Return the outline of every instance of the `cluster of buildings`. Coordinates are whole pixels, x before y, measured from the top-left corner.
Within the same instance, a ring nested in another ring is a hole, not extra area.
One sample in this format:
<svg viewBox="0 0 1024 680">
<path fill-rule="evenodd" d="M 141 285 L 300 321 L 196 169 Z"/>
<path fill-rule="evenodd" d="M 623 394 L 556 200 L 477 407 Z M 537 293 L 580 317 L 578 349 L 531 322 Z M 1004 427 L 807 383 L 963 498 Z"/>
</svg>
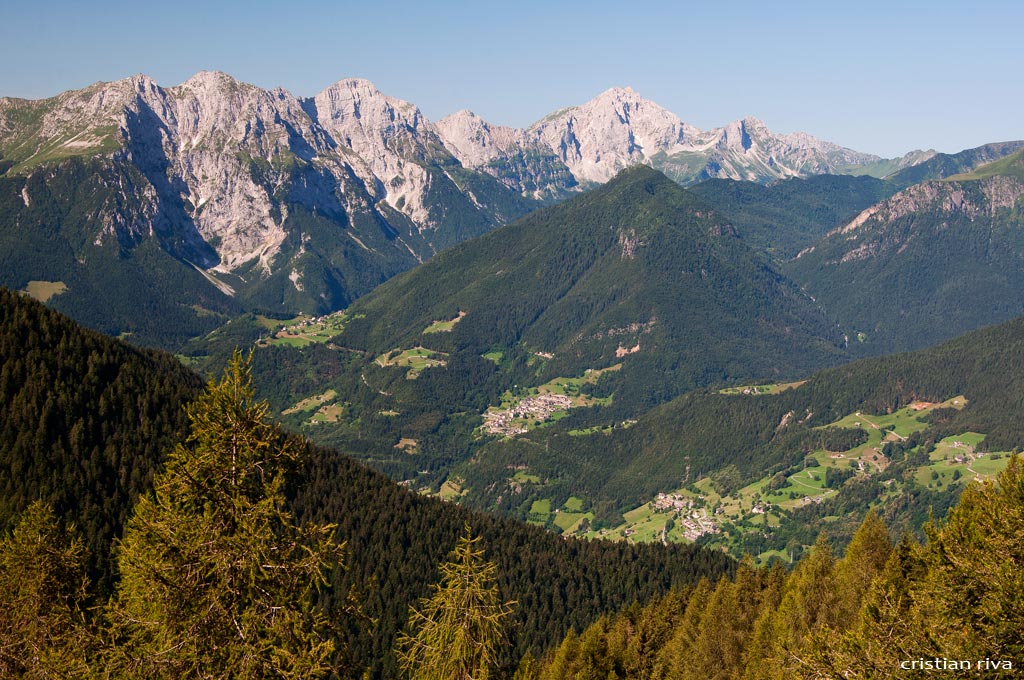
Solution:
<svg viewBox="0 0 1024 680">
<path fill-rule="evenodd" d="M 694 509 L 694 500 L 681 494 L 671 493 L 658 493 L 654 500 L 653 505 L 655 510 L 664 511 L 674 511 L 678 513 L 677 523 L 686 539 L 690 541 L 696 541 L 701 535 L 719 533 L 720 529 L 714 519 L 708 516 L 707 511 L 703 509 Z"/>
<path fill-rule="evenodd" d="M 655 509 L 663 511 L 670 510 L 680 511 L 692 508 L 693 504 L 693 500 L 683 495 L 672 493 L 668 494 L 664 493 L 658 493 L 653 503 Z"/>
<path fill-rule="evenodd" d="M 712 518 L 708 517 L 706 511 L 700 510 L 691 512 L 688 516 L 678 518 L 678 524 L 682 529 L 685 540 L 695 541 L 703 535 L 719 533 L 720 529 L 717 524 Z"/>
<path fill-rule="evenodd" d="M 543 421 L 548 419 L 554 412 L 566 410 L 572 406 L 572 399 L 566 395 L 556 394 L 543 394 L 526 397 L 509 409 L 489 411 L 483 414 L 484 422 L 481 429 L 486 433 L 507 436 L 512 436 L 526 432 L 527 428 L 524 421 Z"/>
</svg>

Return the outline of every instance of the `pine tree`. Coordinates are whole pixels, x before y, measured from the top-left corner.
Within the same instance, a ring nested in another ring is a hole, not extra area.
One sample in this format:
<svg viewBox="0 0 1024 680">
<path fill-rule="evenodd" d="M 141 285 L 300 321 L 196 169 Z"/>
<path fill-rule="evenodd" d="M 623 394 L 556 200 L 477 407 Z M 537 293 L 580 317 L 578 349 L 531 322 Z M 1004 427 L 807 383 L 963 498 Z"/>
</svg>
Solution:
<svg viewBox="0 0 1024 680">
<path fill-rule="evenodd" d="M 845 557 L 836 564 L 834 581 L 837 596 L 834 603 L 834 612 L 829 615 L 828 624 L 810 632 L 804 643 L 801 655 L 807 667 L 803 672 L 804 677 L 861 677 L 867 664 L 864 658 L 864 633 L 860 625 L 864 611 L 865 602 L 873 583 L 877 582 L 880 589 L 885 578 L 886 566 L 893 548 L 885 525 L 873 509 L 867 515 L 847 547 Z M 890 666 L 898 671 L 898 661 Z"/>
<path fill-rule="evenodd" d="M 854 628 L 847 632 L 832 651 L 832 666 L 850 678 L 905 678 L 907 672 L 900 669 L 900 663 L 908 659 L 936 656 L 942 653 L 929 634 L 930 625 L 920 618 L 915 609 L 913 588 L 925 577 L 926 569 L 922 556 L 923 548 L 907 536 L 890 551 L 887 562 L 866 593 Z"/>
<path fill-rule="evenodd" d="M 414 680 L 485 680 L 491 676 L 496 665 L 500 646 L 504 637 L 503 620 L 512 613 L 513 602 L 501 603 L 495 577 L 497 569 L 495 564 L 484 560 L 484 550 L 479 546 L 480 536 L 474 537 L 468 525 L 448 560 L 440 565 L 441 583 L 433 585 L 434 593 L 411 610 L 407 633 L 400 635 L 397 644 L 400 663 L 407 675 Z"/>
<path fill-rule="evenodd" d="M 333 526 L 296 527 L 284 507 L 284 484 L 301 448 L 267 421 L 268 405 L 254 401 L 250 362 L 236 352 L 220 383 L 209 385 L 207 392 L 188 409 L 192 435 L 171 454 L 166 469 L 156 480 L 154 498 L 140 498 L 117 551 L 121 580 L 110 610 L 116 642 L 110 661 L 128 675 L 142 677 L 321 677 L 330 671 L 334 645 L 325 631 L 327 621 L 312 607 L 313 592 L 325 583 L 325 569 L 341 561 L 341 546 L 332 541 Z"/>
<path fill-rule="evenodd" d="M 17 527 L 0 542 L 0 677 L 59 678 L 85 677 L 88 671 L 86 660 L 91 648 L 92 637 L 88 633 L 81 605 L 86 593 L 87 581 L 85 574 L 86 551 L 81 540 L 72 537 L 73 531 L 60 528 L 51 507 L 37 500 L 24 513 Z"/>
<path fill-rule="evenodd" d="M 1020 659 L 1024 652 L 1024 547 L 1020 539 L 1024 527 L 1024 468 L 1019 457 L 1014 456 L 996 481 L 968 485 L 943 525 L 926 527 L 929 542 L 924 552 L 927 574 L 914 593 L 919 617 L 930 624 L 930 635 L 950 658 L 967 658 Z"/>
<path fill-rule="evenodd" d="M 667 680 L 681 677 L 691 663 L 694 646 L 701 633 L 706 610 L 713 591 L 710 583 L 706 578 L 702 578 L 690 595 L 682 617 L 672 637 L 659 653 L 652 675 L 658 680 Z"/>
<path fill-rule="evenodd" d="M 540 680 L 541 665 L 529 650 L 521 660 L 513 677 L 513 680 Z"/>
</svg>

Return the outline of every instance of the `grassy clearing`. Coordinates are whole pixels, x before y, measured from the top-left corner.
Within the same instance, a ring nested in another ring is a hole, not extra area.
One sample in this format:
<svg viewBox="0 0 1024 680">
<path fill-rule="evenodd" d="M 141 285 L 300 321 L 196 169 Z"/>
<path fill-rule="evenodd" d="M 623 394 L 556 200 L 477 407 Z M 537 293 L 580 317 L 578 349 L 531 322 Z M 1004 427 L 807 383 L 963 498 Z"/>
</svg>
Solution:
<svg viewBox="0 0 1024 680">
<path fill-rule="evenodd" d="M 208 357 L 206 356 L 190 356 L 179 354 L 174 354 L 175 358 L 181 363 L 187 367 L 194 370 L 198 370 L 203 364 Z"/>
<path fill-rule="evenodd" d="M 558 527 L 564 532 L 572 533 L 581 529 L 585 519 L 588 523 L 593 520 L 593 513 L 579 513 L 557 512 L 553 520 L 553 524 Z"/>
<path fill-rule="evenodd" d="M 326 404 L 318 409 L 310 419 L 310 423 L 314 424 L 325 423 L 334 423 L 339 422 L 344 412 L 344 405 L 340 404 Z"/>
<path fill-rule="evenodd" d="M 570 497 L 563 505 L 564 510 L 568 512 L 576 512 L 574 513 L 582 512 L 584 504 L 584 500 L 577 497 Z"/>
<path fill-rule="evenodd" d="M 770 551 L 765 551 L 759 554 L 755 559 L 756 564 L 761 565 L 767 563 L 770 559 L 774 558 L 778 559 L 787 564 L 792 563 L 792 557 L 783 551 L 779 550 L 768 550 Z"/>
<path fill-rule="evenodd" d="M 409 454 L 416 454 L 418 451 L 418 444 L 417 440 L 409 438 L 401 438 L 397 444 L 395 444 L 394 448 L 401 450 Z"/>
<path fill-rule="evenodd" d="M 69 289 L 63 281 L 29 281 L 24 290 L 22 291 L 34 299 L 42 303 L 45 303 L 55 296 L 65 292 Z"/>
<path fill-rule="evenodd" d="M 1003 452 L 990 453 L 977 451 L 976 447 L 983 441 L 985 435 L 974 432 L 967 432 L 962 434 L 948 437 L 937 443 L 934 450 L 929 454 L 930 464 L 919 468 L 914 475 L 914 481 L 924 487 L 932 489 L 940 488 L 970 480 L 983 481 L 992 478 L 1004 469 L 1010 459 L 1011 453 Z"/>
<path fill-rule="evenodd" d="M 581 377 L 570 378 L 558 377 L 536 388 L 536 394 L 560 394 L 586 401 L 588 406 L 598 403 L 610 403 L 610 399 L 596 399 L 580 394 L 580 387 L 586 384 L 595 384 L 603 374 L 621 370 L 623 364 L 619 363 L 603 369 L 587 369 Z"/>
<path fill-rule="evenodd" d="M 302 400 L 286 410 L 282 411 L 282 415 L 289 415 L 302 412 L 310 411 L 320 407 L 337 397 L 337 393 L 333 388 L 321 394 L 312 396 Z"/>
<path fill-rule="evenodd" d="M 337 312 L 323 317 L 313 317 L 301 316 L 285 321 L 278 321 L 264 317 L 258 317 L 259 323 L 271 332 L 269 338 L 260 342 L 261 346 L 279 345 L 293 347 L 304 347 L 313 344 L 322 344 L 341 333 L 349 320 L 359 318 L 363 315 L 349 317 L 346 312 Z"/>
<path fill-rule="evenodd" d="M 807 381 L 796 381 L 794 382 L 768 384 L 745 386 L 731 387 L 720 390 L 719 393 L 724 394 L 737 394 L 757 396 L 777 394 L 786 390 L 798 387 Z"/>
<path fill-rule="evenodd" d="M 527 516 L 527 522 L 533 524 L 546 525 L 551 516 L 551 501 L 548 499 L 541 499 L 533 502 L 530 510 Z"/>
<path fill-rule="evenodd" d="M 674 513 L 656 511 L 649 504 L 623 515 L 627 523 L 618 531 L 622 538 L 627 538 L 635 542 L 647 542 L 660 540 L 668 520 L 673 518 Z"/>
<path fill-rule="evenodd" d="M 421 332 L 424 334 L 447 332 L 451 332 L 456 324 L 460 322 L 467 314 L 461 310 L 456 317 L 450 320 L 441 320 L 435 321 Z"/>
<path fill-rule="evenodd" d="M 400 367 L 405 367 L 409 369 L 406 375 L 406 379 L 416 379 L 422 371 L 432 367 L 445 366 L 447 354 L 431 350 L 423 347 L 418 346 L 407 350 L 395 349 L 376 358 L 376 363 L 383 367 L 393 366 Z"/>
<path fill-rule="evenodd" d="M 502 360 L 504 355 L 502 351 L 493 351 L 482 354 L 482 358 L 489 360 L 496 364 L 500 364 Z"/>
<path fill-rule="evenodd" d="M 533 484 L 538 485 L 542 483 L 541 478 L 537 475 L 531 474 L 526 470 L 517 470 L 515 474 L 510 479 L 511 482 L 522 484 Z"/>
<path fill-rule="evenodd" d="M 466 494 L 463 488 L 464 479 L 457 477 L 451 477 L 442 484 L 438 494 L 443 499 L 449 501 L 454 501 Z"/>
<path fill-rule="evenodd" d="M 585 436 L 596 434 L 610 435 L 615 429 L 627 429 L 635 425 L 637 421 L 633 419 L 629 419 L 616 424 L 591 426 L 586 428 L 569 430 L 567 434 L 574 437 Z"/>
</svg>

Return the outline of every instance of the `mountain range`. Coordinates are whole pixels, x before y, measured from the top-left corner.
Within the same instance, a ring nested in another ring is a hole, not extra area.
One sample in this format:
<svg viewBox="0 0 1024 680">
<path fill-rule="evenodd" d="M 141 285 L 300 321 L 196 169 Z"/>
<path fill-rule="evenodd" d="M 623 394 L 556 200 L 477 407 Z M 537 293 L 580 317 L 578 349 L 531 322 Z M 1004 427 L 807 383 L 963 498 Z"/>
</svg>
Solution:
<svg viewBox="0 0 1024 680">
<path fill-rule="evenodd" d="M 588 103 L 553 113 L 525 130 L 494 126 L 465 110 L 432 124 L 414 105 L 386 96 L 364 80 L 343 80 L 310 99 L 239 83 L 223 73 L 205 72 L 168 89 L 141 75 L 37 101 L 0 100 L 0 282 L 24 290 L 92 327 L 143 344 L 174 348 L 193 366 L 216 370 L 235 347 L 253 347 L 257 382 L 283 420 L 405 481 L 491 508 L 528 515 L 503 488 L 503 469 L 520 469 L 520 491 L 536 467 L 554 481 L 574 458 L 587 470 L 595 433 L 628 442 L 638 461 L 667 456 L 660 471 L 680 478 L 680 461 L 662 447 L 665 427 L 650 414 L 690 392 L 757 382 L 784 384 L 858 357 L 919 348 L 1024 311 L 1024 266 L 1018 262 L 1022 142 L 995 143 L 956 154 L 918 153 L 888 161 L 800 135 L 777 135 L 750 117 L 711 132 L 699 130 L 628 88 L 609 90 Z M 637 465 L 581 486 L 604 521 L 650 492 L 671 490 L 667 479 Z M 713 474 L 716 462 L 690 454 L 685 474 Z M 556 482 L 533 500 L 559 501 Z M 658 484 L 629 483 L 643 473 Z"/>
<path fill-rule="evenodd" d="M 485 171 L 527 194 L 537 181 L 530 172 L 516 172 L 522 157 L 545 158 L 568 169 L 577 186 L 605 182 L 624 168 L 637 164 L 648 164 L 684 185 L 712 177 L 764 182 L 783 178 L 825 174 L 886 174 L 930 158 L 935 152 L 914 151 L 898 159 L 885 159 L 838 146 L 805 133 L 775 134 L 759 119 L 747 117 L 705 132 L 683 121 L 679 117 L 627 87 L 609 89 L 587 103 L 554 112 L 525 129 L 494 126 L 467 110 L 460 111 L 436 123 L 442 140 L 464 165 Z"/>
<path fill-rule="evenodd" d="M 917 152 L 889 161 L 799 134 L 778 135 L 751 117 L 703 132 L 628 88 L 611 89 L 583 105 L 555 112 L 525 130 L 494 126 L 465 110 L 432 124 L 414 105 L 382 94 L 369 81 L 346 78 L 311 98 L 298 98 L 282 89 L 264 90 L 217 72 L 201 72 L 178 86 L 164 88 L 142 74 L 40 100 L 0 99 L 0 195 L 3 201 L 5 259 L 2 284 L 24 289 L 31 281 L 48 282 L 63 293 L 50 303 L 106 333 L 131 335 L 137 342 L 173 347 L 245 310 L 322 313 L 342 308 L 383 281 L 446 248 L 526 214 L 543 201 L 557 200 L 603 182 L 635 163 L 649 163 L 683 184 L 711 176 L 763 181 L 829 172 L 884 172 L 928 159 L 932 152 Z M 149 321 L 166 319 L 181 332 L 167 332 Z M 145 318 L 131 311 L 141 303 L 150 311 Z M 143 295 L 125 300 L 126 289 Z"/>
</svg>

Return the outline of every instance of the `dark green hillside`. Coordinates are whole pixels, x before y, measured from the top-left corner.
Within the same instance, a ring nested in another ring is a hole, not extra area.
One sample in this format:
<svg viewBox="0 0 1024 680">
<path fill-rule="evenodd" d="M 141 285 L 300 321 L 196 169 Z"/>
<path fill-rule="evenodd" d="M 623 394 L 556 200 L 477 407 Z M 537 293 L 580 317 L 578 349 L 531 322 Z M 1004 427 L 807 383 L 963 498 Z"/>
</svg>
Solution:
<svg viewBox="0 0 1024 680">
<path fill-rule="evenodd" d="M 699 385 L 753 375 L 790 375 L 839 359 L 837 339 L 814 305 L 739 240 L 726 222 L 697 199 L 655 171 L 638 166 L 603 187 L 445 253 L 420 268 L 385 285 L 347 311 L 355 318 L 338 338 L 340 344 L 378 354 L 419 343 L 463 358 L 500 350 L 506 363 L 529 362 L 538 379 L 578 375 L 588 368 L 599 369 L 622 361 L 623 369 L 614 379 L 623 398 L 652 403 Z M 466 315 L 449 333 L 423 334 L 434 321 L 451 318 L 461 311 Z M 520 368 L 521 381 L 530 376 Z"/>
<path fill-rule="evenodd" d="M 829 230 L 848 221 L 865 208 L 890 196 L 898 188 L 890 183 L 868 176 L 821 175 L 803 179 L 789 179 L 766 185 L 751 182 L 712 178 L 688 188 L 709 204 L 726 215 L 743 238 L 752 246 L 765 250 L 781 260 L 789 259 L 815 242 Z"/>
<path fill-rule="evenodd" d="M 852 353 L 871 354 L 921 347 L 979 327 L 1011 318 L 1024 311 L 1024 205 L 1021 201 L 1024 185 L 1018 176 L 1024 160 L 1019 152 L 955 179 L 925 182 L 903 191 L 865 213 L 853 227 L 826 237 L 811 250 L 786 265 L 784 269 L 827 309 L 849 336 Z"/>
<path fill-rule="evenodd" d="M 304 444 L 304 465 L 288 484 L 291 508 L 299 520 L 337 523 L 337 539 L 347 542 L 346 571 L 337 573 L 328 599 L 341 600 L 353 585 L 374 624 L 344 628 L 338 641 L 360 665 L 348 668 L 352 677 L 361 677 L 362 666 L 371 668 L 370 677 L 393 677 L 394 663 L 389 651 L 413 601 L 428 593 L 438 563 L 443 560 L 468 521 L 485 539 L 489 558 L 498 563 L 503 595 L 518 602 L 510 647 L 503 652 L 506 665 L 530 648 L 538 654 L 572 626 L 584 627 L 601 615 L 695 581 L 702 575 L 714 577 L 732 570 L 725 555 L 688 546 L 630 546 L 623 543 L 569 541 L 507 519 L 487 516 L 412 493 L 336 452 Z M 72 321 L 20 295 L 0 289 L 0 434 L 2 525 L 5 530 L 36 497 L 51 502 L 65 519 L 76 523 L 93 553 L 95 597 L 102 601 L 116 580 L 109 558 L 110 539 L 119 535 L 137 494 L 149 492 L 154 474 L 185 426 L 182 405 L 199 393 L 199 382 L 169 355 L 136 349 L 76 326 Z"/>
<path fill-rule="evenodd" d="M 968 172 L 981 165 L 989 163 L 1009 155 L 1024 147 L 1024 140 L 989 144 L 952 154 L 937 154 L 926 161 L 899 171 L 885 178 L 899 189 L 928 180 L 941 179 L 961 173 Z"/>
<path fill-rule="evenodd" d="M 299 520 L 339 523 L 338 536 L 346 541 L 348 571 L 336 577 L 333 593 L 345 593 L 351 585 L 363 592 L 365 612 L 377 621 L 376 630 L 354 630 L 348 644 L 359 650 L 361 661 L 375 668 L 374 677 L 394 677 L 394 659 L 389 655 L 395 633 L 402 627 L 410 603 L 428 594 L 436 566 L 453 547 L 466 521 L 484 538 L 489 559 L 497 563 L 502 595 L 517 602 L 511 634 L 513 647 L 505 656 L 506 663 L 530 650 L 537 655 L 571 628 L 579 628 L 600 615 L 696 581 L 703 575 L 721 574 L 731 569 L 731 562 L 721 552 L 700 550 L 693 546 L 630 545 L 626 543 L 561 538 L 541 528 L 477 512 L 413 493 L 344 456 L 324 449 L 311 448 L 301 487 L 296 487 L 293 503 Z"/>
<path fill-rule="evenodd" d="M 6 527 L 37 498 L 47 501 L 63 519 L 76 522 L 93 556 L 92 565 L 101 592 L 110 586 L 109 547 L 112 538 L 119 533 L 137 495 L 147 489 L 164 454 L 184 432 L 185 421 L 182 404 L 196 395 L 203 383 L 167 354 L 137 349 L 76 326 L 71 320 L 6 289 L 0 289 L 0 525 Z"/>
</svg>

